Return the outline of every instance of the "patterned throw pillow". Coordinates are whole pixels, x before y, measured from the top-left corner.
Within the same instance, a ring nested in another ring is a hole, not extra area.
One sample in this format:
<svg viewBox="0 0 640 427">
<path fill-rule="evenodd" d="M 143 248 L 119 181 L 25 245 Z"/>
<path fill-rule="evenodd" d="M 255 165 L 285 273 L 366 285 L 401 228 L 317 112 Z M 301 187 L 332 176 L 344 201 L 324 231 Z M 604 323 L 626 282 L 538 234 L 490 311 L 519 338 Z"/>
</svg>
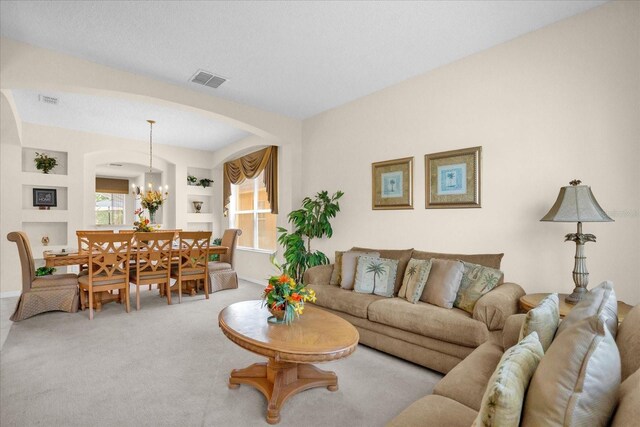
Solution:
<svg viewBox="0 0 640 427">
<path fill-rule="evenodd" d="M 538 334 L 543 350 L 546 352 L 554 338 L 559 322 L 559 303 L 558 294 L 554 293 L 547 296 L 534 308 L 528 312 L 522 325 L 520 332 L 519 339 L 521 340 L 534 331 Z"/>
<path fill-rule="evenodd" d="M 392 297 L 397 272 L 398 260 L 393 260 L 368 256 L 359 256 L 356 269 L 355 282 L 354 291 L 360 293 L 372 293 L 386 297 Z"/>
<path fill-rule="evenodd" d="M 334 266 L 330 280 L 329 285 L 337 285 L 339 286 L 341 282 L 342 260 L 343 251 L 335 251 L 335 257 Z"/>
<path fill-rule="evenodd" d="M 478 415 L 471 427 L 484 427 L 519 426 L 526 390 L 544 354 L 536 333 L 533 332 L 517 344 L 507 350 L 503 355 L 487 385 Z"/>
<path fill-rule="evenodd" d="M 478 299 L 496 287 L 501 281 L 503 276 L 503 272 L 499 270 L 472 263 L 463 262 L 465 267 L 461 283 L 453 306 L 472 313 Z"/>
<path fill-rule="evenodd" d="M 399 289 L 398 297 L 407 299 L 409 302 L 416 303 L 422 294 L 432 267 L 432 260 L 419 260 L 414 258 L 410 259 L 405 272 L 400 290 Z"/>
<path fill-rule="evenodd" d="M 341 280 L 340 285 L 342 289 L 353 290 L 354 286 L 355 276 L 357 264 L 357 260 L 359 256 L 369 256 L 379 258 L 380 254 L 376 252 L 366 252 L 352 251 L 348 251 L 343 253 L 342 259 Z"/>
</svg>

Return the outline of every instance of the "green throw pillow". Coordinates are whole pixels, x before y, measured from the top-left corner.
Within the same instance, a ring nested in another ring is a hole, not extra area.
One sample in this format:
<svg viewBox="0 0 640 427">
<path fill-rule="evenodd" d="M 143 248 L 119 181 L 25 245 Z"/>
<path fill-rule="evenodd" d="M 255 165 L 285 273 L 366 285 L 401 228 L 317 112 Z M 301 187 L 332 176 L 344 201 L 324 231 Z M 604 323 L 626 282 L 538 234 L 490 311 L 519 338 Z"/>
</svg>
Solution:
<svg viewBox="0 0 640 427">
<path fill-rule="evenodd" d="M 457 295 L 454 306 L 472 314 L 476 303 L 482 296 L 496 287 L 501 281 L 503 276 L 503 272 L 499 270 L 472 263 L 468 263 L 463 261 L 464 265 L 464 271 L 461 283 Z"/>
<path fill-rule="evenodd" d="M 533 332 L 537 332 L 544 351 L 546 352 L 553 340 L 560 321 L 559 312 L 559 301 L 557 293 L 553 293 L 544 298 L 537 307 L 530 310 L 527 314 L 521 328 L 519 338 L 521 340 Z"/>
<path fill-rule="evenodd" d="M 402 285 L 398 293 L 398 297 L 407 299 L 409 302 L 416 303 L 421 297 L 432 267 L 432 260 L 419 260 L 414 258 L 410 259 L 404 274 Z"/>
<path fill-rule="evenodd" d="M 544 353 L 536 332 L 533 332 L 517 344 L 507 350 L 502 357 L 489 381 L 482 399 L 481 407 L 472 427 L 494 427 L 519 426 L 526 391 L 530 381 Z"/>
<path fill-rule="evenodd" d="M 394 286 L 397 272 L 398 260 L 393 260 L 368 256 L 358 256 L 355 279 L 354 291 L 360 293 L 373 293 L 380 296 L 389 297 L 393 297 Z"/>
</svg>

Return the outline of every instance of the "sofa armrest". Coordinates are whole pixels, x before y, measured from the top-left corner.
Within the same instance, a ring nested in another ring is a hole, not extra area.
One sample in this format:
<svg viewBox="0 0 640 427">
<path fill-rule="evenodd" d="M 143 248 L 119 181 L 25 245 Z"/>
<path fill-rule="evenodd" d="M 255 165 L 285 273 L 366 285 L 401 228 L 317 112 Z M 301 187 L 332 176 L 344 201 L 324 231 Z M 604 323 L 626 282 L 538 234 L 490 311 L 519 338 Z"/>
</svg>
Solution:
<svg viewBox="0 0 640 427">
<path fill-rule="evenodd" d="M 329 284 L 331 277 L 333 269 L 333 264 L 326 265 L 322 265 L 313 267 L 305 271 L 303 278 L 303 283 L 306 285 L 314 285 L 312 284 L 320 285 Z"/>
<path fill-rule="evenodd" d="M 502 334 L 502 344 L 505 351 L 513 346 L 518 343 L 519 339 L 520 331 L 526 317 L 526 314 L 515 314 L 508 317 L 505 322 Z"/>
<path fill-rule="evenodd" d="M 473 313 L 473 318 L 486 324 L 489 330 L 493 331 L 502 329 L 506 320 L 510 315 L 518 313 L 518 305 L 519 299 L 526 293 L 518 284 L 506 282 L 481 297 L 476 303 Z"/>
</svg>

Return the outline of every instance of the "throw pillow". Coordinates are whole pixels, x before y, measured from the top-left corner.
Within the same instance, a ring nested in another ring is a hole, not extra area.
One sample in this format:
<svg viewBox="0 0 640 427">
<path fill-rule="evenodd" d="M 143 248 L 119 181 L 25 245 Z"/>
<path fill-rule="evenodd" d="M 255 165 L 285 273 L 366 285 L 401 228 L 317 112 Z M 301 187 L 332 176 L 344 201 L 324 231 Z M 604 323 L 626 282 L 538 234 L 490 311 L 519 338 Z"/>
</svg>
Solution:
<svg viewBox="0 0 640 427">
<path fill-rule="evenodd" d="M 636 425 L 640 419 L 640 395 L 640 370 L 638 370 L 621 383 L 618 393 L 619 401 L 616 411 L 612 420 L 611 427 L 626 427 Z"/>
<path fill-rule="evenodd" d="M 527 336 L 533 332 L 537 332 L 542 348 L 546 352 L 554 338 L 560 320 L 559 315 L 559 303 L 558 294 L 554 293 L 549 295 L 540 302 L 538 306 L 530 310 L 527 314 L 521 328 L 519 338 L 520 340 Z"/>
<path fill-rule="evenodd" d="M 335 257 L 334 266 L 330 280 L 329 285 L 340 285 L 341 279 L 342 263 L 342 259 L 343 251 L 335 251 Z"/>
<path fill-rule="evenodd" d="M 426 268 L 430 269 L 431 260 L 420 260 L 411 258 L 408 263 L 404 273 L 402 281 L 402 285 L 398 293 L 398 297 L 406 299 L 407 287 L 411 286 L 410 287 L 415 290 L 417 286 L 416 287 L 416 282 L 420 281 L 421 277 L 426 282 L 428 276 L 421 275 L 422 269 Z M 421 286 L 424 287 L 424 284 Z"/>
<path fill-rule="evenodd" d="M 478 415 L 472 425 L 478 427 L 487 427 L 518 426 L 520 421 L 526 391 L 530 381 L 544 353 L 536 332 L 533 332 L 505 352 L 488 382 L 482 400 Z"/>
<path fill-rule="evenodd" d="M 403 284 L 398 295 L 402 295 L 406 300 L 414 304 L 418 302 L 428 279 L 432 266 L 432 260 L 419 260 L 411 259 L 407 266 L 403 280 Z"/>
<path fill-rule="evenodd" d="M 397 269 L 398 261 L 381 258 L 366 256 L 358 257 L 355 279 L 354 292 L 374 294 L 386 297 L 392 297 L 393 293 Z"/>
<path fill-rule="evenodd" d="M 431 304 L 445 308 L 452 308 L 460 286 L 464 271 L 464 265 L 461 261 L 436 259 L 432 260 L 432 267 L 425 287 L 420 297 L 420 300 Z"/>
<path fill-rule="evenodd" d="M 521 425 L 525 427 L 540 426 L 543 419 L 544 425 L 569 427 L 589 425 L 595 427 L 606 426 L 616 406 L 616 394 L 620 384 L 621 372 L 620 355 L 612 334 L 606 326 L 606 316 L 594 316 L 573 324 L 555 338 L 540 363 L 532 379 L 526 396 Z"/>
<path fill-rule="evenodd" d="M 502 281 L 503 275 L 503 271 L 488 267 L 463 261 L 464 265 L 464 271 L 461 283 L 453 306 L 472 313 L 478 299 L 493 289 Z"/>
<path fill-rule="evenodd" d="M 557 331 L 557 336 L 570 326 L 584 319 L 595 315 L 599 316 L 601 315 L 605 316 L 607 326 L 614 337 L 617 335 L 618 322 L 617 313 L 617 298 L 611 281 L 605 281 L 585 294 L 582 300 L 576 304 L 570 312 L 560 324 Z"/>
<path fill-rule="evenodd" d="M 379 257 L 379 253 L 375 252 L 368 252 L 348 251 L 343 253 L 342 257 L 342 261 L 341 280 L 340 285 L 342 289 L 352 290 L 354 286 L 354 282 L 357 263 L 357 258 L 363 255 L 368 256 Z"/>
</svg>

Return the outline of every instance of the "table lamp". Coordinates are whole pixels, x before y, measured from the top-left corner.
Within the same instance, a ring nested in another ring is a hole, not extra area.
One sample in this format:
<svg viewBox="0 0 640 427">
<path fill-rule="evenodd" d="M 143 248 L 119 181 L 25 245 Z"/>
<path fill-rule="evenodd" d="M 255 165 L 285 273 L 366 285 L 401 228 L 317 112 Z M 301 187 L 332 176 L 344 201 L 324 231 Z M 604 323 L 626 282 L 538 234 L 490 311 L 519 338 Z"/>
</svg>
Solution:
<svg viewBox="0 0 640 427">
<path fill-rule="evenodd" d="M 597 202 L 589 186 L 581 185 L 581 180 L 574 180 L 570 182 L 570 186 L 562 187 L 555 203 L 547 214 L 540 221 L 565 222 L 577 222 L 577 232 L 565 235 L 565 241 L 572 241 L 576 243 L 576 249 L 573 276 L 575 287 L 572 294 L 565 298 L 566 302 L 573 304 L 581 300 L 587 291 L 588 279 L 589 275 L 586 266 L 586 258 L 584 248 L 585 242 L 596 242 L 595 234 L 582 234 L 582 222 L 609 222 L 614 221 L 604 211 Z"/>
</svg>

